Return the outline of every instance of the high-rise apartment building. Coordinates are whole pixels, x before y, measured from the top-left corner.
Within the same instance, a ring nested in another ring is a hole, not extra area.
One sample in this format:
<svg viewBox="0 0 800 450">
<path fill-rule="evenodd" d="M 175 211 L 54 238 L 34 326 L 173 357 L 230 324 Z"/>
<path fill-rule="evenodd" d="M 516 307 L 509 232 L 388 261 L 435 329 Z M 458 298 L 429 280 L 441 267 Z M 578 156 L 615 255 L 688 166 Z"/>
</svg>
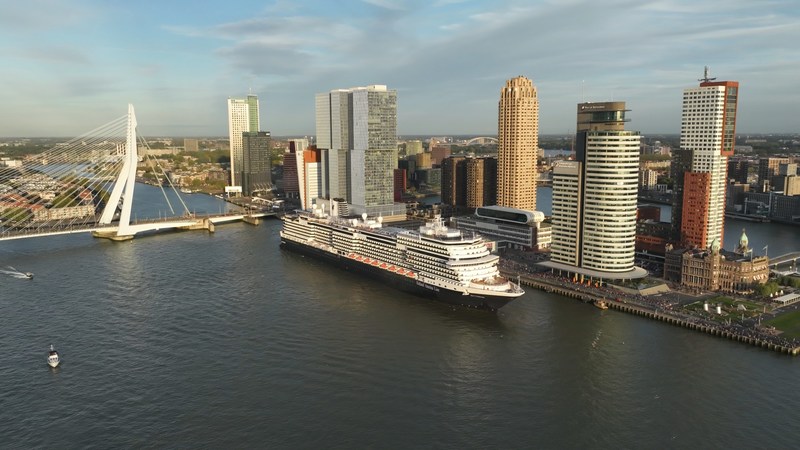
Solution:
<svg viewBox="0 0 800 450">
<path fill-rule="evenodd" d="M 406 169 L 398 168 L 394 170 L 394 202 L 403 202 L 403 196 L 407 189 L 407 178 Z"/>
<path fill-rule="evenodd" d="M 728 173 L 727 177 L 729 181 L 742 184 L 748 183 L 749 159 L 741 157 L 736 157 L 728 159 Z"/>
<path fill-rule="evenodd" d="M 291 199 L 298 199 L 300 194 L 300 189 L 298 177 L 298 168 L 297 155 L 302 152 L 303 146 L 299 146 L 290 139 L 289 145 L 283 156 L 283 181 L 282 185 L 286 198 Z"/>
<path fill-rule="evenodd" d="M 673 181 L 673 190 L 670 238 L 672 242 L 681 243 L 681 227 L 683 215 L 684 187 L 684 175 L 691 171 L 693 151 L 685 149 L 677 149 L 672 152 L 672 158 L 670 166 L 670 177 Z"/>
<path fill-rule="evenodd" d="M 738 81 L 716 81 L 708 76 L 707 68 L 699 87 L 684 90 L 683 101 L 680 145 L 681 149 L 691 154 L 691 166 L 689 172 L 696 174 L 707 174 L 708 180 L 704 176 L 683 174 L 683 194 L 680 228 L 680 242 L 684 245 L 707 248 L 715 239 L 723 243 L 725 201 L 727 177 L 727 158 L 733 155 L 735 142 L 735 130 L 738 95 Z M 697 217 L 707 214 L 707 220 L 700 222 Z"/>
<path fill-rule="evenodd" d="M 683 93 L 683 109 L 681 117 L 681 154 L 684 159 L 692 158 L 680 164 L 685 171 L 675 177 L 676 183 L 682 183 L 679 188 L 681 199 L 675 199 L 676 206 L 680 209 L 676 215 L 673 206 L 673 224 L 681 227 L 674 234 L 681 245 L 707 248 L 715 239 L 722 243 L 725 220 L 725 201 L 728 165 L 728 157 L 733 155 L 736 131 L 736 110 L 739 92 L 739 83 L 735 81 L 716 81 L 708 76 L 708 67 L 698 87 L 686 89 Z"/>
<path fill-rule="evenodd" d="M 231 175 L 230 186 L 241 186 L 242 181 L 241 176 L 243 160 L 242 132 L 255 132 L 260 130 L 258 97 L 255 95 L 249 95 L 245 98 L 228 98 L 228 109 L 230 152 Z"/>
<path fill-rule="evenodd" d="M 306 149 L 297 153 L 298 181 L 302 209 L 310 209 L 314 199 L 320 196 L 321 186 L 320 166 L 321 164 L 321 153 L 315 146 L 311 146 Z"/>
<path fill-rule="evenodd" d="M 553 180 L 551 265 L 585 276 L 601 278 L 636 278 L 646 275 L 646 271 L 634 267 L 640 138 L 639 132 L 624 130 L 626 110 L 624 101 L 623 102 L 584 103 L 578 105 L 578 118 L 574 161 L 561 161 L 553 167 Z"/>
<path fill-rule="evenodd" d="M 466 202 L 466 157 L 462 156 L 452 156 L 443 160 L 441 166 L 442 176 L 441 195 L 442 203 L 452 206 L 465 206 Z"/>
<path fill-rule="evenodd" d="M 759 158 L 758 177 L 758 183 L 762 191 L 771 191 L 776 184 L 776 180 L 780 173 L 780 168 L 781 164 L 787 164 L 791 162 L 791 159 L 787 157 L 764 157 Z"/>
<path fill-rule="evenodd" d="M 316 144 L 322 153 L 322 160 L 321 175 L 323 179 L 321 195 L 324 197 L 345 199 L 351 202 L 351 196 L 349 178 L 351 152 L 353 148 L 353 127 L 352 90 L 344 89 L 339 89 L 324 93 L 317 94 L 315 98 L 316 108 L 316 127 L 317 139 Z"/>
<path fill-rule="evenodd" d="M 443 160 L 451 156 L 451 148 L 448 146 L 436 146 L 431 149 L 430 155 L 431 159 L 431 164 L 434 166 L 440 166 Z"/>
<path fill-rule="evenodd" d="M 497 159 L 494 157 L 484 157 L 480 158 L 470 158 L 466 160 L 466 208 L 476 208 L 495 205 L 496 201 L 497 177 Z"/>
<path fill-rule="evenodd" d="M 405 206 L 394 204 L 394 170 L 397 166 L 397 93 L 383 85 L 370 86 L 336 90 L 316 95 L 316 113 L 317 145 L 321 152 L 320 156 L 321 196 L 329 198 L 344 198 L 351 206 L 350 211 L 356 214 L 367 213 L 371 215 L 392 215 L 405 214 Z"/>
<path fill-rule="evenodd" d="M 520 76 L 507 81 L 501 91 L 498 110 L 498 158 L 497 205 L 531 211 L 536 210 L 536 188 L 538 145 L 538 111 L 539 107 L 537 91 L 530 79 Z"/>
<path fill-rule="evenodd" d="M 272 185 L 271 180 L 271 137 L 269 132 L 263 131 L 255 132 L 242 132 L 242 161 L 240 173 L 242 192 L 246 195 L 251 195 L 256 191 L 265 191 L 271 189 Z"/>
<path fill-rule="evenodd" d="M 640 172 L 639 186 L 644 190 L 652 190 L 656 188 L 658 175 L 656 171 L 649 169 L 645 169 Z"/>
</svg>

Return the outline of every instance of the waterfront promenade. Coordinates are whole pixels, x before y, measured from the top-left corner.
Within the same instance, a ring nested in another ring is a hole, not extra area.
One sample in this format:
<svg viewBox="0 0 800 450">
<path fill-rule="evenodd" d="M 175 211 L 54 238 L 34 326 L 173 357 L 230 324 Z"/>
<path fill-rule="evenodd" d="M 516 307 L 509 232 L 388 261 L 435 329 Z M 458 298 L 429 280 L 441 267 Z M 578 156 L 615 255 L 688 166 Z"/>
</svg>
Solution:
<svg viewBox="0 0 800 450">
<path fill-rule="evenodd" d="M 685 304 L 688 298 L 690 302 L 702 300 L 703 296 L 696 297 L 678 292 L 671 292 L 648 295 L 626 292 L 611 286 L 596 286 L 577 283 L 546 271 L 540 271 L 532 262 L 501 259 L 501 273 L 510 278 L 518 278 L 521 284 L 541 290 L 571 298 L 587 303 L 593 303 L 602 300 L 611 309 L 652 319 L 717 336 L 795 356 L 800 355 L 800 344 L 797 340 L 782 337 L 770 329 L 751 324 L 732 322 L 720 322 L 682 310 L 681 305 Z"/>
</svg>

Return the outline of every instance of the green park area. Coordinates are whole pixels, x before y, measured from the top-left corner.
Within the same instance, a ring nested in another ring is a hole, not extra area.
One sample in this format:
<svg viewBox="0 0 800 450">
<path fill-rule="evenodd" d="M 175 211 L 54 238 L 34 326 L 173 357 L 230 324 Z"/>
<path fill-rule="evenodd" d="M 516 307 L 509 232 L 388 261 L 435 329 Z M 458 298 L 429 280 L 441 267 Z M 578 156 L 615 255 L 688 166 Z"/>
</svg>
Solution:
<svg viewBox="0 0 800 450">
<path fill-rule="evenodd" d="M 724 322 L 730 320 L 734 321 L 756 317 L 766 311 L 764 304 L 758 303 L 744 299 L 739 299 L 723 296 L 719 296 L 684 305 L 684 309 L 696 315 L 706 315 L 710 318 L 717 321 Z M 722 315 L 716 314 L 716 305 L 720 305 L 722 309 Z M 705 313 L 703 307 L 705 301 L 709 306 L 709 312 Z M 766 310 L 770 311 L 770 306 L 766 306 Z"/>
<path fill-rule="evenodd" d="M 784 337 L 795 338 L 800 338 L 800 310 L 799 310 L 780 315 L 773 319 L 764 322 L 764 324 L 775 327 L 777 329 L 782 331 Z"/>
</svg>

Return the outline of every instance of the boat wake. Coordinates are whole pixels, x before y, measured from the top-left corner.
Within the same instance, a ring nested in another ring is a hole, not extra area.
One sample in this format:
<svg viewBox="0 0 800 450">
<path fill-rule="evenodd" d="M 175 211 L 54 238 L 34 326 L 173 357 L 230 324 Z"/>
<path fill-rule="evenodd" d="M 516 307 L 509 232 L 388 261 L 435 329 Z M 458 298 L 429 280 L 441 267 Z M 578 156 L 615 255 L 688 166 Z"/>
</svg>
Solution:
<svg viewBox="0 0 800 450">
<path fill-rule="evenodd" d="M 8 266 L 4 269 L 0 269 L 0 273 L 7 275 L 14 278 L 23 279 L 28 279 L 32 278 L 33 274 L 29 272 L 21 272 L 10 266 Z"/>
<path fill-rule="evenodd" d="M 592 348 L 597 348 L 600 338 L 602 334 L 602 330 L 598 330 L 598 332 L 591 344 Z"/>
</svg>

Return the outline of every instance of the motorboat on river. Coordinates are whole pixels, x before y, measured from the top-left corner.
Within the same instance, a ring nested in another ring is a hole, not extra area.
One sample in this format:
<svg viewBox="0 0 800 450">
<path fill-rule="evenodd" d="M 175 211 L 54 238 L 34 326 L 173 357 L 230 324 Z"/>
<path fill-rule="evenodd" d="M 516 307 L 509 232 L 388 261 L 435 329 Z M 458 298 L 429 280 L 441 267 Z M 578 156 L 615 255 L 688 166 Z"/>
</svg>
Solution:
<svg viewBox="0 0 800 450">
<path fill-rule="evenodd" d="M 51 343 L 47 361 L 48 365 L 53 368 L 57 367 L 60 363 L 60 358 L 58 352 L 55 350 L 53 345 Z"/>
</svg>

